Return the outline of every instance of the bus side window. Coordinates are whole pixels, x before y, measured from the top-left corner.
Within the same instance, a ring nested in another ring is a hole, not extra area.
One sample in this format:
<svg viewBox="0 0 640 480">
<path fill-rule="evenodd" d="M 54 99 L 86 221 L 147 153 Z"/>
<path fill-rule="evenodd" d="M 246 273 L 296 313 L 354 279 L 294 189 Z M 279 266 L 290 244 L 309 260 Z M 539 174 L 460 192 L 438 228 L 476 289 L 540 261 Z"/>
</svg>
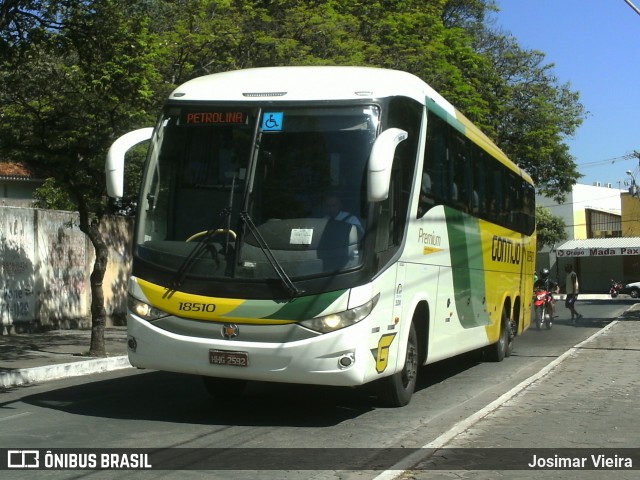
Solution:
<svg viewBox="0 0 640 480">
<path fill-rule="evenodd" d="M 439 118 L 429 111 L 428 118 L 426 145 L 423 165 L 422 180 L 418 208 L 417 218 L 421 218 L 429 209 L 437 203 L 445 203 L 450 195 L 448 177 L 448 152 L 446 138 L 446 124 Z"/>
<path fill-rule="evenodd" d="M 377 242 L 376 251 L 380 252 L 386 249 L 386 253 L 381 257 L 383 262 L 391 258 L 394 252 L 402 243 L 416 170 L 416 160 L 418 149 L 423 112 L 423 107 L 411 99 L 400 97 L 392 100 L 389 105 L 388 127 L 400 128 L 408 133 L 407 139 L 400 143 L 395 150 L 390 185 L 389 198 L 381 203 L 379 212 L 380 216 L 376 238 Z"/>
<path fill-rule="evenodd" d="M 453 136 L 451 144 L 453 148 L 452 177 L 452 196 L 453 206 L 462 211 L 467 212 L 470 210 L 472 198 L 472 191 L 471 184 L 473 172 L 471 168 L 469 153 L 465 137 L 456 132 Z"/>
<path fill-rule="evenodd" d="M 486 208 L 485 203 L 485 172 L 482 166 L 482 151 L 478 148 L 474 148 L 472 154 L 473 173 L 472 186 L 472 211 L 473 215 L 482 215 Z"/>
</svg>

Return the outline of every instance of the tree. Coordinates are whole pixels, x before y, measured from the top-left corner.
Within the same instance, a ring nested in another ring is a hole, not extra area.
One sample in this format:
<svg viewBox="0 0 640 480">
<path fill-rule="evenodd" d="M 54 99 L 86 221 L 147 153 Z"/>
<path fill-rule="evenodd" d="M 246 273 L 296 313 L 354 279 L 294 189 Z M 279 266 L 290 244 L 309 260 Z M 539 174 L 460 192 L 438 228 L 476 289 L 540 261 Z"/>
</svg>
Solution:
<svg viewBox="0 0 640 480">
<path fill-rule="evenodd" d="M 179 83 L 195 76 L 226 70 L 272 65 L 351 64 L 375 66 L 405 70 L 418 75 L 439 91 L 495 141 L 506 153 L 533 177 L 539 193 L 561 201 L 580 177 L 566 143 L 584 119 L 585 113 L 577 92 L 572 91 L 570 85 L 559 83 L 542 52 L 521 49 L 514 37 L 493 27 L 490 14 L 498 8 L 493 0 L 439 0 L 427 2 L 419 0 L 335 0 L 328 2 L 295 0 L 230 2 L 223 0 L 194 0 L 190 2 L 171 2 L 157 0 L 151 3 L 157 18 L 171 18 L 171 23 L 155 20 L 153 27 L 168 62 L 164 63 L 163 77 L 170 83 Z"/>
<path fill-rule="evenodd" d="M 484 23 L 473 27 L 475 49 L 489 62 L 477 71 L 481 78 L 477 83 L 486 102 L 490 107 L 486 116 L 479 118 L 472 112 L 469 117 L 483 128 L 506 153 L 533 177 L 539 193 L 561 202 L 582 175 L 577 170 L 574 159 L 570 154 L 565 140 L 574 135 L 586 116 L 586 112 L 579 100 L 579 93 L 571 90 L 570 83 L 560 84 L 553 72 L 554 65 L 545 63 L 545 54 L 539 51 L 522 49 L 513 36 L 490 27 L 490 23 Z"/>
<path fill-rule="evenodd" d="M 540 206 L 536 206 L 537 245 L 538 251 L 542 250 L 545 246 L 551 247 L 567 239 L 566 226 L 563 219 L 559 217 L 553 216 L 548 208 Z"/>
<path fill-rule="evenodd" d="M 104 158 L 111 141 L 127 131 L 152 124 L 162 100 L 175 85 L 204 74 L 234 69 L 272 65 L 353 64 L 393 68 L 412 72 L 432 85 L 480 127 L 536 180 L 539 191 L 560 200 L 580 176 L 564 141 L 580 124 L 585 114 L 577 93 L 557 81 L 541 52 L 523 50 L 512 36 L 495 30 L 486 18 L 496 7 L 492 0 L 282 0 L 5 0 L 0 6 L 0 152 L 4 159 L 27 160 L 48 171 L 55 183 L 79 209 L 81 230 L 89 237 L 97 253 L 91 279 L 92 303 L 92 354 L 105 353 L 99 344 L 105 321 L 101 284 L 106 266 L 106 246 L 97 226 L 108 207 L 104 195 Z M 55 199 L 43 193 L 45 203 Z"/>
<path fill-rule="evenodd" d="M 154 51 L 150 44 L 146 26 L 146 18 L 131 10 L 129 2 L 117 0 L 99 0 L 89 6 L 84 2 L 66 2 L 64 16 L 54 30 L 45 22 L 30 22 L 29 33 L 20 32 L 4 42 L 4 46 L 13 55 L 3 55 L 0 71 L 0 151 L 9 159 L 26 161 L 36 164 L 49 175 L 76 205 L 80 219 L 79 229 L 88 236 L 95 250 L 96 258 L 90 278 L 92 331 L 90 355 L 104 356 L 104 330 L 106 319 L 102 286 L 108 255 L 107 245 L 99 229 L 100 222 L 107 209 L 104 192 L 104 158 L 111 141 L 123 132 L 150 121 L 148 110 L 154 106 L 155 93 L 162 90 L 153 62 Z"/>
</svg>

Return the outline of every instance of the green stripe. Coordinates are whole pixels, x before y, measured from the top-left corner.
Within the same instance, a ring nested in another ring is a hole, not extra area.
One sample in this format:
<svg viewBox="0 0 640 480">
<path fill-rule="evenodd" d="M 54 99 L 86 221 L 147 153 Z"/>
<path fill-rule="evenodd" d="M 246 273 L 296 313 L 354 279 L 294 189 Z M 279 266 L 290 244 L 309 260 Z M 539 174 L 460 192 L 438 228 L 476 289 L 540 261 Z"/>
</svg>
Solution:
<svg viewBox="0 0 640 480">
<path fill-rule="evenodd" d="M 436 103 L 432 98 L 426 98 L 426 103 L 427 109 L 431 111 L 465 136 L 466 129 L 463 123 L 453 116 L 442 107 Z"/>
<path fill-rule="evenodd" d="M 485 282 L 481 238 L 477 219 L 451 208 L 445 207 L 445 213 L 450 250 L 455 301 L 458 314 L 461 323 L 464 328 L 474 327 L 489 324 L 489 317 L 485 310 L 486 306 Z"/>
<path fill-rule="evenodd" d="M 346 290 L 340 290 L 316 295 L 298 297 L 284 304 L 280 310 L 270 315 L 263 318 L 272 319 L 293 320 L 297 321 L 315 317 L 324 311 L 330 305 L 346 292 Z"/>
</svg>

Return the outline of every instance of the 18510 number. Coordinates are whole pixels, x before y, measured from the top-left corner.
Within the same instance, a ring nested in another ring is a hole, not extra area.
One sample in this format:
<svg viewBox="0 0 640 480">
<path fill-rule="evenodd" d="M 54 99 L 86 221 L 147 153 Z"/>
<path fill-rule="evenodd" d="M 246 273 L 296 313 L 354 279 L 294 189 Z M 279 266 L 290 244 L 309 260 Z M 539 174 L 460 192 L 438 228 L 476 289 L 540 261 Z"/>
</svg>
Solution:
<svg viewBox="0 0 640 480">
<path fill-rule="evenodd" d="M 181 311 L 190 312 L 201 312 L 212 313 L 216 310 L 216 305 L 207 303 L 189 302 L 179 302 L 179 307 L 177 308 Z"/>
</svg>

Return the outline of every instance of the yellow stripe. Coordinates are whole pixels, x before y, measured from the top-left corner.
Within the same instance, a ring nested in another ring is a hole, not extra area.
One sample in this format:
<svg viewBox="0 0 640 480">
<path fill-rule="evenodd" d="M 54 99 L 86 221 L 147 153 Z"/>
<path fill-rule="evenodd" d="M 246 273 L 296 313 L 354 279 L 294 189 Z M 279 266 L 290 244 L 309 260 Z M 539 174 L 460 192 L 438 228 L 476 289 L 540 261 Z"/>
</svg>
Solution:
<svg viewBox="0 0 640 480">
<path fill-rule="evenodd" d="M 278 325 L 295 323 L 290 320 L 266 319 L 254 317 L 237 317 L 227 316 L 248 300 L 196 295 L 178 291 L 174 291 L 138 278 L 137 283 L 147 299 L 154 307 L 171 314 L 181 317 L 205 321 L 230 322 L 242 324 Z M 265 313 L 269 313 L 265 308 Z"/>
</svg>

